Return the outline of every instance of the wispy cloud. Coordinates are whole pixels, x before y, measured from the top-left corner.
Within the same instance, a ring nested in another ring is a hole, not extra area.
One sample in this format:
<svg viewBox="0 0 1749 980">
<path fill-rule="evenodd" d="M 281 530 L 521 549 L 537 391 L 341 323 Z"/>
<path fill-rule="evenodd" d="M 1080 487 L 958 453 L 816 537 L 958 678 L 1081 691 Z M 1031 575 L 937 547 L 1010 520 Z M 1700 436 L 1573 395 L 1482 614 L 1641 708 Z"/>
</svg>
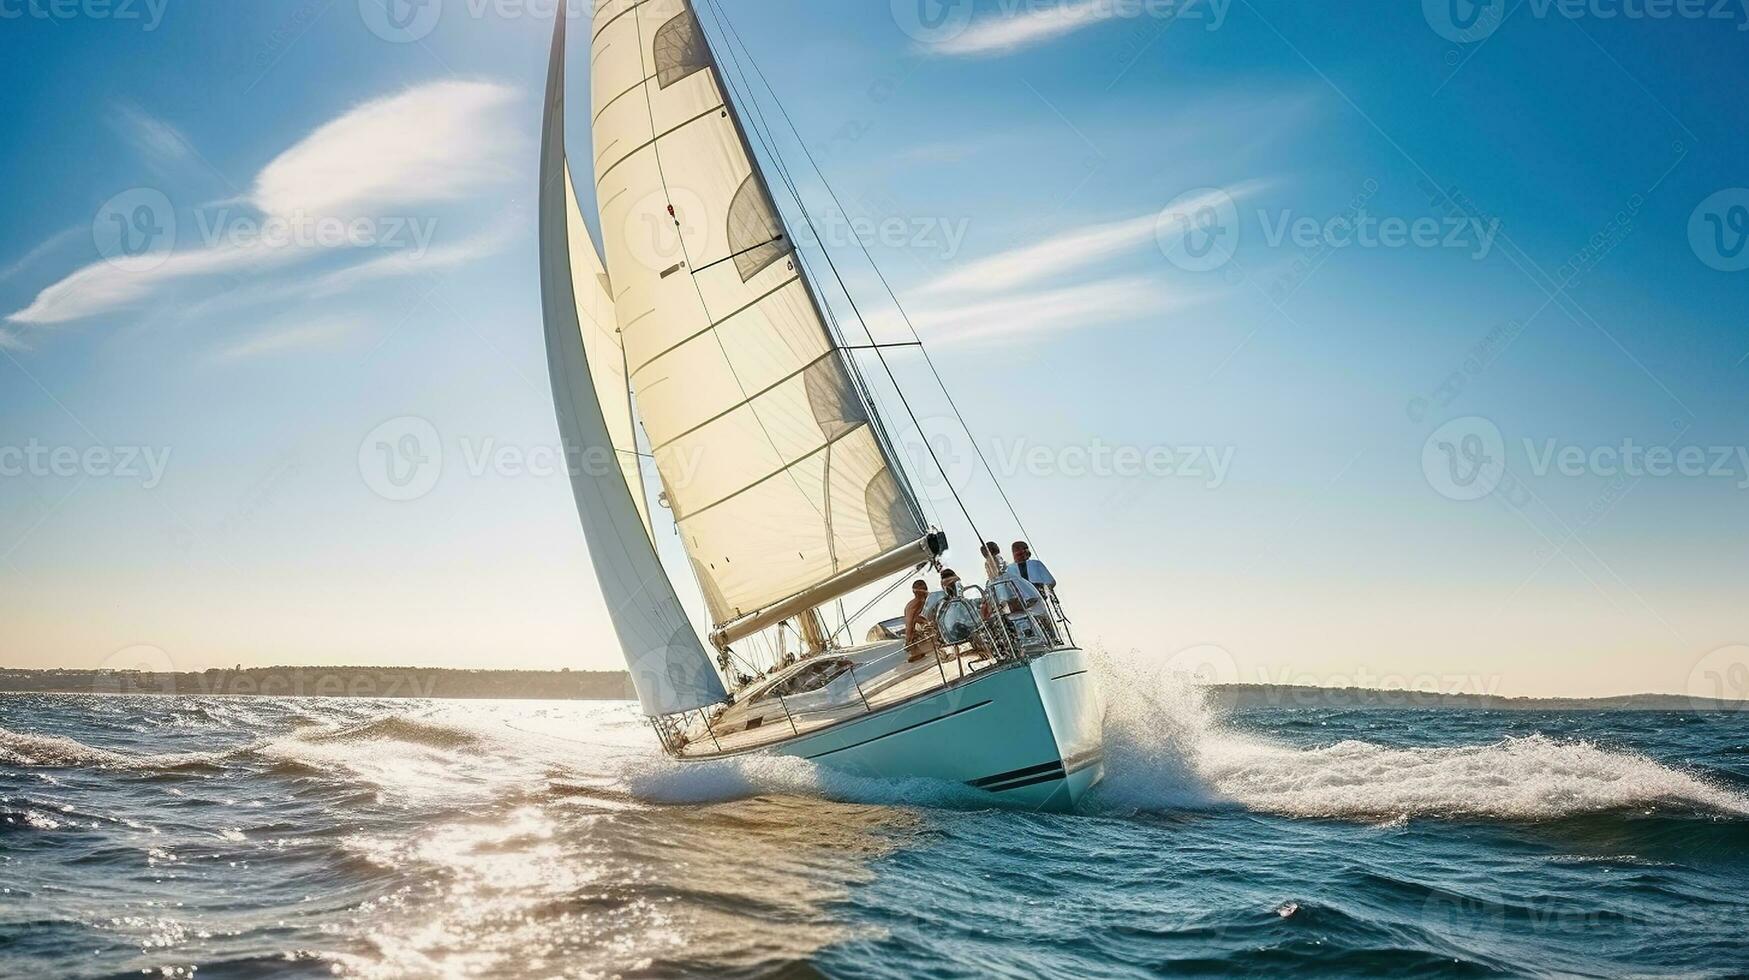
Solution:
<svg viewBox="0 0 1749 980">
<path fill-rule="evenodd" d="M 225 364 L 261 358 L 304 349 L 326 347 L 350 334 L 358 325 L 358 321 L 344 318 L 326 318 L 271 327 L 241 341 L 218 348 L 207 356 L 208 363 Z"/>
<path fill-rule="evenodd" d="M 7 328 L 0 326 L 0 350 L 25 350 L 29 347 L 21 338 Z"/>
<path fill-rule="evenodd" d="M 137 106 L 123 102 L 115 105 L 107 115 L 107 123 L 150 164 L 159 169 L 189 160 L 193 156 L 192 146 L 185 136 L 171 124 L 154 116 Z"/>
<path fill-rule="evenodd" d="M 956 36 L 931 45 L 929 50 L 946 55 L 981 56 L 1005 54 L 1044 43 L 1119 16 L 1124 6 L 1114 0 L 1067 0 L 1054 6 L 1020 9 L 1029 5 L 1016 5 L 1006 13 L 976 20 Z"/>
<path fill-rule="evenodd" d="M 1031 283 L 1077 269 L 1153 240 L 1158 215 L 1150 213 L 1134 218 L 1079 228 L 1033 244 L 1013 249 L 971 262 L 924 285 L 921 291 L 932 293 L 967 292 L 991 292 Z"/>
<path fill-rule="evenodd" d="M 296 277 L 289 280 L 253 284 L 213 295 L 179 308 L 189 317 L 203 317 L 222 312 L 269 304 L 285 303 L 312 297 L 332 297 L 372 283 L 398 278 L 433 274 L 486 258 L 500 251 L 515 239 L 519 226 L 517 219 L 507 218 L 481 233 L 453 244 L 438 245 L 422 250 L 392 252 L 310 278 Z"/>
<path fill-rule="evenodd" d="M 5 281 L 24 271 L 48 255 L 72 242 L 83 232 L 88 232 L 88 226 L 76 225 L 65 229 L 49 237 L 0 271 L 0 282 Z"/>
<path fill-rule="evenodd" d="M 1100 280 L 1078 285 L 1008 295 L 954 305 L 917 304 L 910 312 L 911 321 L 932 346 L 968 346 L 1012 341 L 1168 313 L 1203 301 L 1199 295 L 1175 293 L 1158 281 L 1140 277 Z"/>
<path fill-rule="evenodd" d="M 515 159 L 522 146 L 506 108 L 515 98 L 515 91 L 503 85 L 471 81 L 441 81 L 363 104 L 321 127 L 267 165 L 256 178 L 251 195 L 253 203 L 269 214 L 354 215 L 366 210 L 424 202 L 460 199 L 483 184 L 516 176 Z"/>
<path fill-rule="evenodd" d="M 30 305 L 6 318 L 15 323 L 43 325 L 72 321 L 132 306 L 172 283 L 193 278 L 245 272 L 291 261 L 301 256 L 301 251 L 285 244 L 276 247 L 260 243 L 253 246 L 225 246 L 168 254 L 157 253 L 99 261 L 80 269 L 41 291 Z"/>
<path fill-rule="evenodd" d="M 1031 284 L 1080 269 L 1156 241 L 1160 212 L 1152 212 L 1132 218 L 1078 227 L 1043 240 L 973 261 L 921 286 L 919 293 L 993 292 Z M 1264 181 L 1253 181 L 1218 189 L 1212 188 L 1191 200 L 1177 202 L 1176 211 L 1194 211 L 1205 204 L 1211 206 L 1248 197 L 1267 186 Z"/>
<path fill-rule="evenodd" d="M 256 179 L 248 200 L 267 217 L 303 222 L 319 218 L 387 218 L 387 209 L 460 198 L 483 186 L 516 174 L 511 161 L 522 146 L 508 113 L 502 111 L 516 96 L 511 88 L 486 82 L 442 81 L 362 104 L 319 128 L 269 163 Z M 19 324 L 51 324 L 93 316 L 139 304 L 170 284 L 191 278 L 250 273 L 312 257 L 328 247 L 320 243 L 257 241 L 210 243 L 177 252 L 101 261 L 81 268 L 43 290 L 31 304 L 6 318 Z"/>
</svg>

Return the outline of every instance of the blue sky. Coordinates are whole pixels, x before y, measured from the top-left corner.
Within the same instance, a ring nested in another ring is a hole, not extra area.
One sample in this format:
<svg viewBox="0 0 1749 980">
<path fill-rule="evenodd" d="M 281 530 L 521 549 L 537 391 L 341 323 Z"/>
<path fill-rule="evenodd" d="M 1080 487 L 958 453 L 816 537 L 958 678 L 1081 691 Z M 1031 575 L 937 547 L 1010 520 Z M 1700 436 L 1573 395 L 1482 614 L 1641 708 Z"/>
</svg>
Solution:
<svg viewBox="0 0 1749 980">
<path fill-rule="evenodd" d="M 1749 13 L 1733 7 L 1659 18 L 1617 3 L 1403 4 L 1020 2 L 912 5 L 719 0 L 856 224 L 837 215 L 757 81 L 751 84 L 877 338 L 906 339 L 854 243 L 860 235 L 902 299 L 1070 602 L 1082 640 L 1181 660 L 1221 679 L 1380 683 L 1526 694 L 1707 691 L 1720 664 L 1743 664 L 1749 372 L 1749 153 L 1740 96 L 1749 86 Z M 532 195 L 551 4 L 444 0 L 393 26 L 376 0 L 259 4 L 25 5 L 0 6 L 6 217 L 0 228 L 0 665 L 347 663 L 609 667 L 618 662 L 563 477 L 541 464 L 556 439 L 541 343 Z M 987 537 L 1018 536 L 914 353 L 891 360 Z M 585 47 L 572 44 L 571 154 L 587 160 Z M 443 461 L 409 484 L 377 454 L 409 437 Z M 964 566 L 973 538 L 920 465 Z"/>
</svg>

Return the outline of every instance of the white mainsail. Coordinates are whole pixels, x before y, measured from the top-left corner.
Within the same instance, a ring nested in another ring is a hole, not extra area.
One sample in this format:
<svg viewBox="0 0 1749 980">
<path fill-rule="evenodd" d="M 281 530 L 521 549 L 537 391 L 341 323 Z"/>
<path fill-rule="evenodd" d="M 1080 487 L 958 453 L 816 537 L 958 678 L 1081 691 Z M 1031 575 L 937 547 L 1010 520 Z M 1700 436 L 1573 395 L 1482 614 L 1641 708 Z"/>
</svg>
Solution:
<svg viewBox="0 0 1749 980">
<path fill-rule="evenodd" d="M 864 581 L 846 573 L 916 564 L 928 557 L 924 523 L 916 499 L 877 433 L 760 174 L 756 168 L 705 36 L 687 0 L 604 0 L 595 7 L 591 51 L 596 196 L 618 323 L 637 408 L 673 515 L 716 626 L 739 620 L 744 632 L 757 611 L 783 610 L 828 582 Z"/>
<path fill-rule="evenodd" d="M 539 194 L 541 283 L 547 352 L 559 427 L 571 472 L 572 485 L 592 561 L 644 712 L 655 716 L 694 709 L 723 701 L 728 696 L 708 653 L 693 628 L 655 552 L 643 496 L 622 354 L 615 337 L 605 277 L 576 205 L 564 148 L 564 74 L 565 18 L 560 16 L 555 30 L 546 97 Z"/>
</svg>

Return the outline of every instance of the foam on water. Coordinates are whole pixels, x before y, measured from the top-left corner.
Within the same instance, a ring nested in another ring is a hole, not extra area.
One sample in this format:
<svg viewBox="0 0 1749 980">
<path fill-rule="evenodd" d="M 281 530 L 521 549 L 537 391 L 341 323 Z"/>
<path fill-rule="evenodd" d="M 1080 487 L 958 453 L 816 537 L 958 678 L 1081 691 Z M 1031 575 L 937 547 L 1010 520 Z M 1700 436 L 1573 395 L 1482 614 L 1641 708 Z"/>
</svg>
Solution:
<svg viewBox="0 0 1749 980">
<path fill-rule="evenodd" d="M 1237 732 L 1221 724 L 1204 691 L 1187 678 L 1141 658 L 1100 655 L 1105 699 L 1106 776 L 1094 795 L 1095 805 L 1106 810 L 1155 810 L 1235 806 L 1292 817 L 1377 821 L 1408 817 L 1461 817 L 1527 821 L 1661 805 L 1749 817 L 1749 798 L 1636 754 L 1601 748 L 1585 740 L 1564 741 L 1537 735 L 1485 744 L 1436 747 L 1400 747 L 1346 738 L 1324 747 L 1301 748 Z"/>
<path fill-rule="evenodd" d="M 1292 817 L 1381 821 L 1433 817 L 1537 820 L 1658 805 L 1749 817 L 1749 798 L 1638 754 L 1539 735 L 1471 745 L 1405 746 L 1346 738 L 1323 746 L 1301 747 L 1238 731 L 1222 722 L 1199 687 L 1147 657 L 1097 655 L 1107 708 L 1105 722 L 1106 777 L 1090 800 L 1090 810 L 1108 813 L 1237 807 Z M 975 807 L 995 805 L 996 798 L 964 786 L 923 779 L 885 779 L 837 771 L 795 758 L 760 755 L 682 764 L 662 756 L 633 704 L 591 708 L 556 703 L 548 711 L 441 704 L 413 710 L 392 710 L 359 720 L 300 727 L 256 743 L 222 751 L 154 754 L 110 750 L 58 735 L 0 730 L 0 762 L 30 768 L 71 767 L 163 772 L 220 765 L 238 756 L 261 760 L 308 775 L 338 779 L 411 801 L 475 799 L 549 793 L 599 797 L 633 805 L 695 805 L 771 795 L 807 796 L 868 805 Z"/>
</svg>

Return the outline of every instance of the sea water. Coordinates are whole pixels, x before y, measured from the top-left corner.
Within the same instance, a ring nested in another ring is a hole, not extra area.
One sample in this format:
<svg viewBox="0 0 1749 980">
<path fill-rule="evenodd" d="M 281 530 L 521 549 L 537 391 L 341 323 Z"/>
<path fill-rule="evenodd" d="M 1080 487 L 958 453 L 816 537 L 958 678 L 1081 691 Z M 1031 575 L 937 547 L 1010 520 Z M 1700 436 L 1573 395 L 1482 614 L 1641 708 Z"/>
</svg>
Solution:
<svg viewBox="0 0 1749 980">
<path fill-rule="evenodd" d="M 1749 714 L 1270 708 L 1214 713 L 1196 688 L 1127 659 L 1105 661 L 1107 778 L 1077 814 L 1016 812 L 964 786 L 843 776 L 794 759 L 678 765 L 662 757 L 634 705 L 616 702 L 459 702 L 215 697 L 0 695 L 0 975 L 11 977 L 539 977 L 683 974 L 878 977 L 1313 974 L 1727 976 L 1749 969 Z"/>
</svg>

